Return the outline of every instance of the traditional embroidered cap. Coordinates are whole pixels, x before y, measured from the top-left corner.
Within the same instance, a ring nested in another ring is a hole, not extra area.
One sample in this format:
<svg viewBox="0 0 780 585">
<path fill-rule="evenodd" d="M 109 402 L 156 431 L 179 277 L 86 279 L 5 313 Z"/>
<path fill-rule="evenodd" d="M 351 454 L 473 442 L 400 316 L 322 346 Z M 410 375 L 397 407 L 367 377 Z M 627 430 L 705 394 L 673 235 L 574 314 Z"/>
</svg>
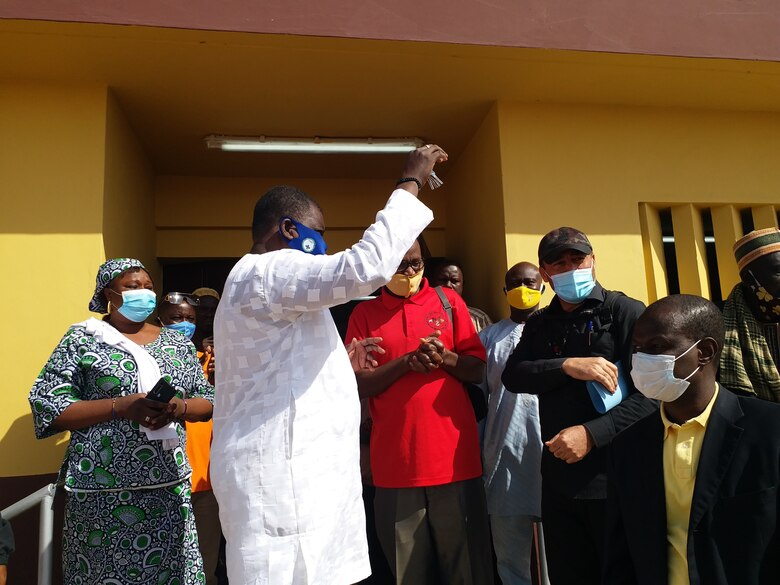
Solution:
<svg viewBox="0 0 780 585">
<path fill-rule="evenodd" d="M 128 270 L 132 268 L 140 268 L 146 270 L 145 266 L 138 259 L 128 258 L 115 258 L 107 261 L 100 266 L 97 274 L 95 292 L 89 304 L 89 310 L 93 312 L 104 314 L 108 312 L 107 302 L 103 294 L 104 290 L 111 280 Z"/>
<path fill-rule="evenodd" d="M 540 263 L 544 261 L 549 263 L 555 260 L 566 250 L 574 250 L 586 254 L 592 254 L 592 247 L 590 241 L 584 233 L 574 228 L 568 227 L 560 227 L 546 234 L 540 242 L 538 250 L 538 255 Z"/>
<path fill-rule="evenodd" d="M 733 248 L 739 271 L 741 271 L 749 264 L 758 258 L 765 255 L 776 252 L 780 252 L 780 231 L 776 228 L 766 228 L 752 231 L 735 242 Z"/>
<path fill-rule="evenodd" d="M 197 297 L 208 296 L 214 297 L 215 299 L 220 300 L 220 296 L 218 292 L 211 288 L 206 287 L 202 287 L 194 290 L 191 294 Z"/>
</svg>

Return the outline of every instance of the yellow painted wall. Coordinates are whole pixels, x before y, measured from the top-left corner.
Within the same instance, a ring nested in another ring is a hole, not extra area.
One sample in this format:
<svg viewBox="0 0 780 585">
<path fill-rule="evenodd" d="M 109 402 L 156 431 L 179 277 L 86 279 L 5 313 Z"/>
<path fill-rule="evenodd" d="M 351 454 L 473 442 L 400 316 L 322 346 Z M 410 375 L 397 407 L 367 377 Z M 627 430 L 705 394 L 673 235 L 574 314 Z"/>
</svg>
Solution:
<svg viewBox="0 0 780 585">
<path fill-rule="evenodd" d="M 331 252 L 345 249 L 358 241 L 366 227 L 372 222 L 394 188 L 393 183 L 381 180 L 193 177 L 163 176 L 156 180 L 157 256 L 161 258 L 210 257 L 237 257 L 247 253 L 251 246 L 251 225 L 253 209 L 258 198 L 271 187 L 282 184 L 294 185 L 313 196 L 324 210 L 327 230 L 325 236 Z M 424 190 L 422 199 L 434 211 L 435 219 L 424 234 L 433 254 L 443 254 L 445 250 L 444 236 L 446 224 L 446 195 L 443 190 L 432 192 Z"/>
<path fill-rule="evenodd" d="M 13 285 L 0 288 L 0 302 L 7 310 L 7 328 L 20 352 L 0 364 L 6 399 L 0 418 L 0 477 L 54 472 L 62 455 L 62 438 L 34 441 L 26 396 L 33 379 L 68 324 L 85 318 L 96 268 L 106 256 L 133 255 L 141 257 L 160 278 L 155 258 L 240 256 L 250 247 L 249 225 L 254 202 L 271 185 L 289 182 L 311 193 L 324 207 L 331 250 L 341 249 L 356 241 L 394 187 L 384 181 L 155 176 L 152 168 L 120 106 L 105 87 L 52 86 L 16 83 L 0 85 L 0 130 L 15 139 L 0 141 L 0 194 L 5 212 L 0 217 L 0 266 Z M 461 156 L 442 170 L 446 188 L 423 195 L 437 217 L 426 235 L 434 254 L 448 253 L 465 263 L 467 300 L 497 318 L 508 314 L 501 289 L 505 268 L 521 260 L 535 261 L 539 237 L 559 225 L 573 225 L 589 233 L 595 246 L 598 278 L 605 285 L 645 301 L 649 299 L 640 226 L 640 203 L 659 208 L 692 203 L 694 207 L 733 204 L 761 209 L 780 201 L 780 167 L 774 163 L 780 148 L 780 114 L 610 106 L 560 105 L 499 102 L 487 115 Z"/>
<path fill-rule="evenodd" d="M 32 475 L 56 471 L 61 461 L 64 444 L 64 435 L 42 441 L 35 441 L 27 396 L 35 377 L 68 325 L 88 317 L 87 304 L 93 289 L 96 268 L 103 259 L 102 208 L 106 89 L 98 87 L 59 87 L 16 83 L 0 85 L 0 192 L 3 210 L 0 216 L 0 270 L 5 278 L 0 290 L 0 306 L 5 307 L 4 324 L 8 345 L 5 359 L 0 362 L 0 377 L 3 381 L 3 407 L 0 411 L 0 476 Z"/>
<path fill-rule="evenodd" d="M 103 237 L 105 258 L 132 257 L 140 259 L 149 270 L 155 282 L 162 284 L 161 274 L 156 257 L 155 207 L 154 200 L 154 171 L 134 132 L 114 95 L 109 91 L 107 100 L 106 119 L 103 206 Z"/>
<path fill-rule="evenodd" d="M 521 258 L 535 258 L 540 237 L 553 228 L 568 224 L 587 232 L 594 246 L 598 278 L 606 288 L 621 290 L 643 301 L 648 301 L 639 212 L 641 201 L 665 207 L 676 204 L 713 205 L 738 202 L 747 205 L 780 203 L 780 167 L 776 163 L 780 145 L 780 115 L 772 113 L 680 110 L 659 108 L 499 103 L 500 134 L 507 233 L 506 240 L 508 262 Z"/>
<path fill-rule="evenodd" d="M 67 327 L 92 315 L 86 308 L 94 288 L 96 269 L 107 257 L 136 256 L 147 262 L 155 276 L 159 277 L 155 253 L 153 172 L 120 107 L 105 87 L 53 86 L 11 83 L 0 85 L 0 129 L 7 138 L 0 142 L 0 191 L 4 212 L 0 217 L 0 269 L 7 279 L 0 291 L 0 303 L 7 308 L 5 326 L 13 335 L 13 350 L 0 366 L 4 403 L 0 415 L 0 477 L 53 473 L 59 468 L 67 440 L 66 433 L 41 441 L 35 440 L 27 396 L 34 379 Z"/>
<path fill-rule="evenodd" d="M 504 318 L 509 312 L 502 289 L 507 268 L 505 250 L 502 167 L 498 109 L 494 106 L 487 115 L 461 156 L 456 160 L 447 163 L 446 175 L 447 179 L 442 191 L 447 196 L 447 254 L 464 265 L 464 297 L 469 304 L 484 309 L 494 318 Z"/>
</svg>

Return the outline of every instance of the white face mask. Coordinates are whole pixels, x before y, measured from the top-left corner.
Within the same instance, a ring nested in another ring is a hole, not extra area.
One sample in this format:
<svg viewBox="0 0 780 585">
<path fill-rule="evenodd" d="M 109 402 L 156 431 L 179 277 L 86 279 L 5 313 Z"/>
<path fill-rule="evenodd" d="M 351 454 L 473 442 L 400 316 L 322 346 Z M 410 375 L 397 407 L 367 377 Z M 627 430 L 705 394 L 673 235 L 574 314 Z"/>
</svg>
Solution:
<svg viewBox="0 0 780 585">
<path fill-rule="evenodd" d="M 700 369 L 700 365 L 684 379 L 674 377 L 674 367 L 677 360 L 685 355 L 701 341 L 697 341 L 679 356 L 659 354 L 657 355 L 638 352 L 632 355 L 632 366 L 631 377 L 637 389 L 648 398 L 667 402 L 671 402 L 677 399 L 685 392 L 689 385 L 688 380 Z"/>
</svg>

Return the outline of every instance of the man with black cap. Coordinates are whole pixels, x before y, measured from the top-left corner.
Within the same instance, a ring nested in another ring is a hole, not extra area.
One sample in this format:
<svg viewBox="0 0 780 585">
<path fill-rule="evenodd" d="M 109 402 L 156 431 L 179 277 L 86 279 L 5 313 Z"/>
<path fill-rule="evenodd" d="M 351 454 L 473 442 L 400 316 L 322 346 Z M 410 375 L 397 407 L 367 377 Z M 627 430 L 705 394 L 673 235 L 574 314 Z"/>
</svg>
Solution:
<svg viewBox="0 0 780 585">
<path fill-rule="evenodd" d="M 644 309 L 644 304 L 621 293 L 603 289 L 595 277 L 595 257 L 587 235 L 571 227 L 562 227 L 545 234 L 539 245 L 540 274 L 556 293 L 550 305 L 529 318 L 518 346 L 508 361 L 502 379 L 507 391 L 538 394 L 542 439 L 546 447 L 542 457 L 542 518 L 550 579 L 553 585 L 600 584 L 605 540 L 606 484 L 605 448 L 616 434 L 655 409 L 656 405 L 635 391 L 628 374 L 632 355 L 631 337 L 634 323 Z M 595 382 L 608 393 L 615 393 L 619 385 L 625 398 L 603 414 L 605 407 L 592 399 L 587 386 Z M 617 362 L 622 362 L 623 376 L 619 376 Z"/>
<path fill-rule="evenodd" d="M 734 251 L 740 273 L 741 282 L 737 283 L 730 294 L 723 309 L 726 331 L 726 337 L 720 363 L 720 381 L 733 391 L 776 402 L 780 402 L 780 303 L 780 231 L 776 227 L 752 231 L 734 243 Z"/>
</svg>

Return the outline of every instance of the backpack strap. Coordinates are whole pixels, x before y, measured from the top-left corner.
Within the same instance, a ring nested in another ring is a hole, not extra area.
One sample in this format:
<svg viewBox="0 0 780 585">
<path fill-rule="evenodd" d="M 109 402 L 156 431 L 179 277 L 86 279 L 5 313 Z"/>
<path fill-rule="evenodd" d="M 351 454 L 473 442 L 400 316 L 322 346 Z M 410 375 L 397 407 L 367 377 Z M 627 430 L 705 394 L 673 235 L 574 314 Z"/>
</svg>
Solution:
<svg viewBox="0 0 780 585">
<path fill-rule="evenodd" d="M 462 383 L 465 389 L 474 411 L 475 417 L 478 422 L 486 418 L 488 410 L 487 400 L 484 392 L 479 386 L 468 383 Z M 453 334 L 453 340 L 455 336 L 455 328 L 452 305 L 440 285 L 434 288 L 449 319 Z"/>
<path fill-rule="evenodd" d="M 453 312 L 452 307 L 448 299 L 441 286 L 436 286 L 434 289 L 439 298 L 446 313 L 448 317 L 450 323 L 454 332 L 454 325 Z"/>
<path fill-rule="evenodd" d="M 606 291 L 605 299 L 600 312 L 600 319 L 602 324 L 607 330 L 614 320 L 613 309 L 618 298 L 626 296 L 622 293 L 617 291 Z"/>
</svg>

